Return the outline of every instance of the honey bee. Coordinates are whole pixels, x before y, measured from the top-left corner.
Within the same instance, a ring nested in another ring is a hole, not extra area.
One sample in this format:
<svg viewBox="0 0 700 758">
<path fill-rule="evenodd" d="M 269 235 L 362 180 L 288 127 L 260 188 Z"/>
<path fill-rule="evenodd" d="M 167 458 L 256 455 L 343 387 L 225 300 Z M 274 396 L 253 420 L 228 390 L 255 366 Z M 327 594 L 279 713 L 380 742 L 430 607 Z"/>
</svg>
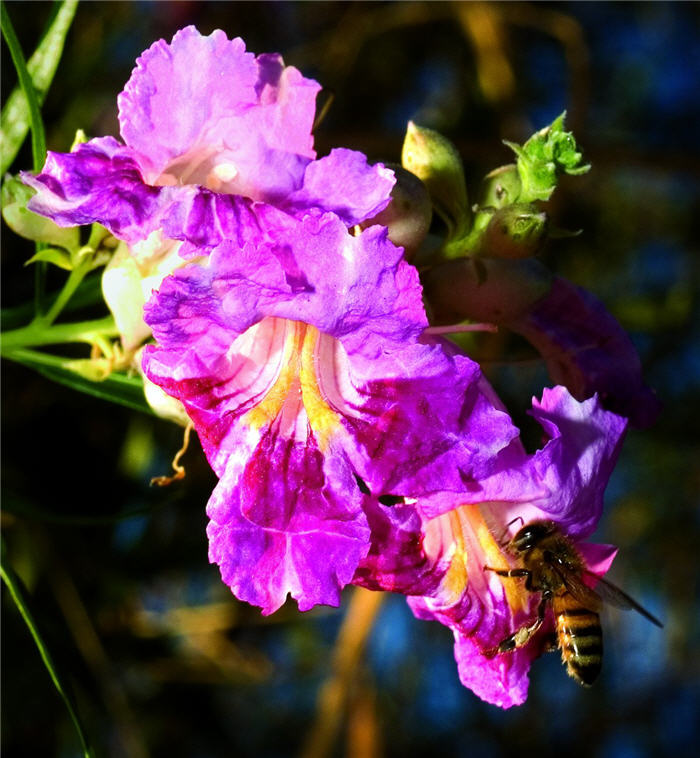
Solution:
<svg viewBox="0 0 700 758">
<path fill-rule="evenodd" d="M 569 675 L 584 686 L 590 686 L 598 676 L 602 662 L 602 632 L 599 614 L 604 601 L 622 609 L 634 609 L 657 626 L 662 627 L 661 622 L 620 589 L 589 571 L 572 541 L 551 521 L 541 520 L 525 524 L 505 546 L 506 551 L 521 561 L 522 568 L 507 569 L 483 568 L 504 577 L 525 577 L 525 589 L 541 595 L 536 619 L 530 624 L 522 626 L 486 653 L 490 657 L 517 649 L 526 645 L 544 622 L 547 606 L 551 606 L 554 615 L 556 640 Z M 595 591 L 584 582 L 584 577 L 590 577 L 595 586 Z"/>
</svg>

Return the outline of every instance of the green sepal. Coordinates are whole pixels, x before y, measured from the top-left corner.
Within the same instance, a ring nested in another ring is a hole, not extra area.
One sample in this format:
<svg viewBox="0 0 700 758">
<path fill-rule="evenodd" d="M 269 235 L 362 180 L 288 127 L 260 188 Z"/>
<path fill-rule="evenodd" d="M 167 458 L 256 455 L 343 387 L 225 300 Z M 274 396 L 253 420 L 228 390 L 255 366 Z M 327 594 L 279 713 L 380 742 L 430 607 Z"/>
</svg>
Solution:
<svg viewBox="0 0 700 758">
<path fill-rule="evenodd" d="M 64 248 L 71 251 L 80 246 L 79 227 L 60 227 L 51 220 L 29 210 L 26 206 L 35 193 L 33 189 L 27 186 L 16 176 L 8 176 L 3 183 L 1 195 L 2 201 L 2 216 L 9 227 L 18 235 L 31 240 Z M 33 260 L 50 260 L 35 256 Z"/>
<path fill-rule="evenodd" d="M 559 176 L 563 173 L 571 175 L 581 175 L 590 169 L 590 164 L 582 164 L 582 153 L 578 151 L 576 142 L 572 133 L 564 130 L 565 111 L 551 123 L 552 124 L 538 131 L 522 145 L 507 141 L 503 142 L 513 150 L 517 157 L 517 168 L 522 186 L 520 195 L 517 199 L 521 202 L 532 202 L 536 200 L 548 200 L 555 189 Z"/>
<path fill-rule="evenodd" d="M 471 212 L 469 206 L 462 160 L 454 144 L 436 131 L 409 122 L 402 150 L 402 166 L 423 181 L 427 189 L 436 212 L 442 217 L 448 228 L 448 239 L 457 239 L 467 234 L 471 220 Z"/>
<path fill-rule="evenodd" d="M 547 235 L 548 229 L 548 219 L 547 214 L 541 211 L 534 205 L 518 203 L 499 209 L 494 213 L 482 238 L 480 254 L 492 257 L 516 259 L 529 257 L 535 255 L 540 249 Z"/>
<path fill-rule="evenodd" d="M 64 250 L 56 248 L 44 248 L 37 253 L 24 263 L 25 266 L 36 263 L 43 262 L 51 263 L 62 269 L 69 271 L 73 270 L 73 264 L 70 255 Z"/>
</svg>

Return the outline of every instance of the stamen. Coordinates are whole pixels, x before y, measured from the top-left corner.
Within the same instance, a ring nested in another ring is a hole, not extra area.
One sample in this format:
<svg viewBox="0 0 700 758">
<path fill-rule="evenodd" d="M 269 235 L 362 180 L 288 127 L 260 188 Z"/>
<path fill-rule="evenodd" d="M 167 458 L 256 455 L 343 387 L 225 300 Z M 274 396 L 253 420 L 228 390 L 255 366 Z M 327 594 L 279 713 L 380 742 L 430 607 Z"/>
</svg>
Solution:
<svg viewBox="0 0 700 758">
<path fill-rule="evenodd" d="M 184 478 L 186 474 L 185 468 L 180 464 L 180 460 L 186 451 L 189 445 L 190 434 L 193 428 L 192 421 L 184 428 L 183 442 L 182 446 L 175 455 L 171 463 L 172 467 L 175 472 L 172 476 L 160 476 L 152 478 L 150 484 L 162 487 L 172 484 L 173 482 Z"/>
</svg>

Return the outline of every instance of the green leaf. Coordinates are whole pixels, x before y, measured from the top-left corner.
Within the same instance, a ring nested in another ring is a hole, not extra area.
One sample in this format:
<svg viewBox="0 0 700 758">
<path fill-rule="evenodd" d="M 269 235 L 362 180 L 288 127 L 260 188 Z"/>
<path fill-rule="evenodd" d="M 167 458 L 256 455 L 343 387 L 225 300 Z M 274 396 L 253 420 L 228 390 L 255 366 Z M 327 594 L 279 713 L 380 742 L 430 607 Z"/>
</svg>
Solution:
<svg viewBox="0 0 700 758">
<path fill-rule="evenodd" d="M 69 254 L 64 250 L 56 248 L 44 248 L 26 261 L 25 266 L 35 263 L 44 262 L 50 263 L 62 269 L 70 271 L 73 267 Z"/>
<path fill-rule="evenodd" d="M 143 394 L 143 380 L 138 376 L 129 376 L 119 373 L 110 374 L 107 378 L 101 381 L 93 381 L 71 369 L 70 365 L 76 365 L 76 361 L 37 351 L 26 349 L 18 349 L 6 352 L 5 357 L 35 370 L 47 378 L 76 390 L 150 415 L 154 415 Z"/>
<path fill-rule="evenodd" d="M 88 276 L 83 280 L 61 313 L 68 313 L 103 302 L 101 286 L 101 273 L 96 273 Z M 0 319 L 4 330 L 11 330 L 26 324 L 31 320 L 34 313 L 34 302 L 28 302 L 18 306 L 0 310 Z M 55 301 L 59 293 L 55 291 L 46 296 L 42 304 L 42 309 L 50 306 L 51 302 Z"/>
<path fill-rule="evenodd" d="M 58 673 L 52 657 L 38 629 L 31 612 L 25 592 L 19 579 L 11 568 L 3 562 L 0 568 L 0 573 L 24 621 L 32 636 L 47 670 L 55 687 L 65 704 L 78 735 L 85 758 L 92 758 L 94 754 L 90 747 L 83 727 L 72 699 L 62 681 Z M 3 545 L 3 554 L 7 553 Z"/>
<path fill-rule="evenodd" d="M 45 136 L 37 97 L 31 77 L 27 69 L 26 61 L 6 8 L 4 2 L 0 7 L 0 17 L 3 36 L 9 49 L 17 74 L 21 88 L 27 105 L 29 124 L 32 134 L 32 149 L 34 170 L 39 171 L 43 165 L 46 153 Z M 3 143 L 2 149 L 3 155 L 5 150 Z"/>
<path fill-rule="evenodd" d="M 64 0 L 39 45 L 26 66 L 28 74 L 39 105 L 43 102 L 56 71 L 63 49 L 66 36 L 76 11 L 78 0 Z M 30 124 L 30 107 L 22 87 L 15 88 L 7 100 L 0 116 L 0 173 L 4 173 L 9 168 L 25 138 Z M 3 13 L 3 33 L 5 24 Z M 40 165 L 34 169 L 41 169 Z"/>
<path fill-rule="evenodd" d="M 517 155 L 517 167 L 522 186 L 519 202 L 529 203 L 538 200 L 548 200 L 556 187 L 560 174 L 580 175 L 590 170 L 590 165 L 581 163 L 583 155 L 578 150 L 573 134 L 564 130 L 565 111 L 547 127 L 537 132 L 522 146 L 508 141 L 503 141 Z"/>
</svg>

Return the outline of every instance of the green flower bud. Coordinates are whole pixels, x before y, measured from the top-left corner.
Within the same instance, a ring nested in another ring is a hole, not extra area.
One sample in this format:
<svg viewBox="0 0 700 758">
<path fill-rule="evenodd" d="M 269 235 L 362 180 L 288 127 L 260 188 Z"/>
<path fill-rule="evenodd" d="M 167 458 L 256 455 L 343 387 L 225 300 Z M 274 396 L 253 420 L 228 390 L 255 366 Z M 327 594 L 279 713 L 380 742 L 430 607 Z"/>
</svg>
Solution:
<svg viewBox="0 0 700 758">
<path fill-rule="evenodd" d="M 363 228 L 376 224 L 388 227 L 389 238 L 393 243 L 404 248 L 404 258 L 411 261 L 428 233 L 432 218 L 432 207 L 426 187 L 420 179 L 410 172 L 395 164 L 386 164 L 395 172 L 396 182 L 391 193 L 392 199 L 389 205 L 376 216 L 362 224 Z"/>
<path fill-rule="evenodd" d="M 402 166 L 424 182 L 436 210 L 448 226 L 448 237 L 459 238 L 467 233 L 470 223 L 471 217 L 462 162 L 458 152 L 452 142 L 434 130 L 418 126 L 409 121 L 402 151 Z"/>
<path fill-rule="evenodd" d="M 538 252 L 546 238 L 548 226 L 548 219 L 547 214 L 538 210 L 533 204 L 514 204 L 500 209 L 495 212 L 482 238 L 482 245 L 479 253 L 484 256 L 513 259 L 530 257 Z"/>
<path fill-rule="evenodd" d="M 466 320 L 496 324 L 504 324 L 525 313 L 537 301 L 550 291 L 553 274 L 538 260 L 509 260 L 494 258 L 471 257 L 445 262 L 423 274 L 422 279 L 425 297 L 436 322 L 440 324 L 455 323 Z"/>
<path fill-rule="evenodd" d="M 35 193 L 33 189 L 23 184 L 19 178 L 14 176 L 8 176 L 2 184 L 2 216 L 9 227 L 17 234 L 27 239 L 60 247 L 71 251 L 80 246 L 79 227 L 71 227 L 65 228 L 57 226 L 54 222 L 27 209 L 26 205 Z"/>
<path fill-rule="evenodd" d="M 522 187 L 516 164 L 508 164 L 492 171 L 484 177 L 480 206 L 498 209 L 514 203 L 518 200 Z"/>
</svg>

